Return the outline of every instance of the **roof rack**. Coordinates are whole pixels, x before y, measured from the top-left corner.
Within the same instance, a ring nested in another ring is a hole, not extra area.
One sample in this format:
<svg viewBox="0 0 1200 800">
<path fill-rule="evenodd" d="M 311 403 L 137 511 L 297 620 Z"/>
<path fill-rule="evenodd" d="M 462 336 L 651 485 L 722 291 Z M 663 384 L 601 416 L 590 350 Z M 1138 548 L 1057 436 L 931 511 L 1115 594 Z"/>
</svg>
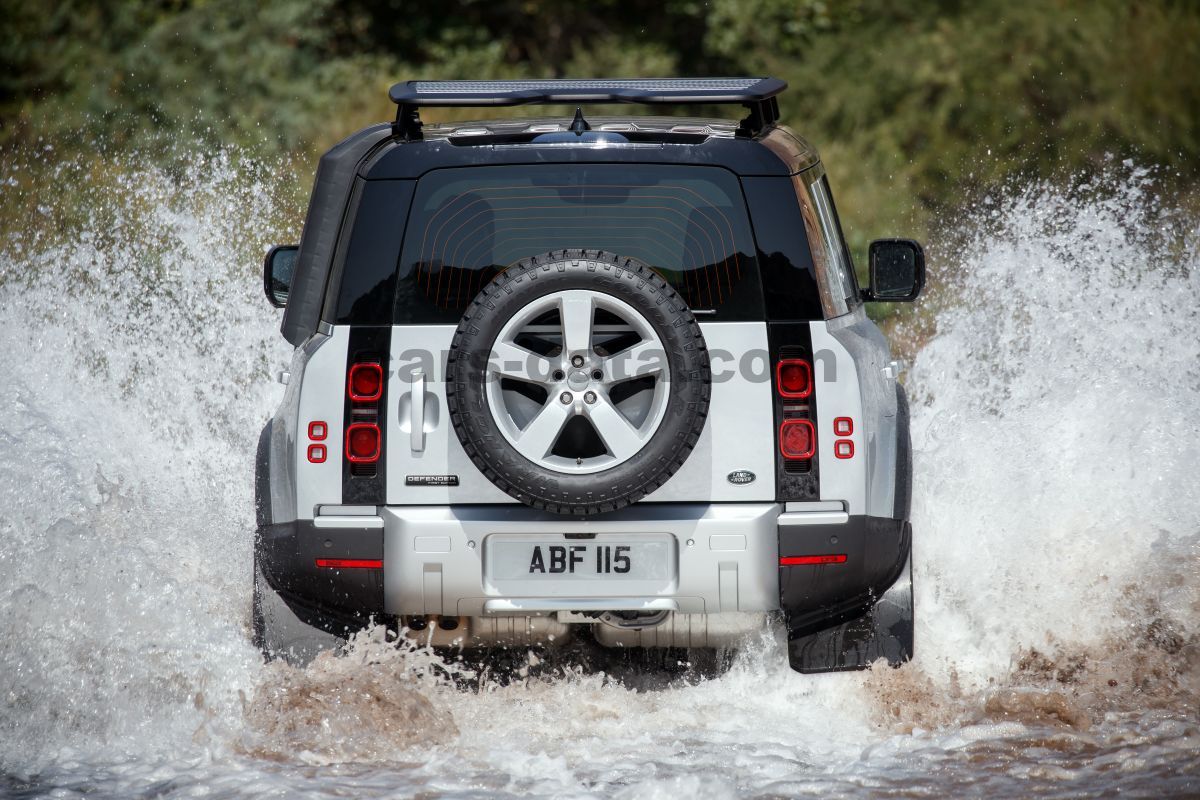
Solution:
<svg viewBox="0 0 1200 800">
<path fill-rule="evenodd" d="M 727 77 L 723 78 L 669 79 L 596 79 L 582 80 L 560 79 L 499 81 L 408 81 L 392 85 L 388 96 L 398 105 L 395 133 L 405 139 L 421 139 L 420 107 L 470 107 L 511 106 L 527 104 L 588 103 L 604 104 L 629 103 L 656 105 L 685 104 L 741 104 L 750 110 L 739 126 L 737 136 L 753 137 L 780 118 L 776 96 L 787 87 L 786 82 L 775 78 Z"/>
</svg>

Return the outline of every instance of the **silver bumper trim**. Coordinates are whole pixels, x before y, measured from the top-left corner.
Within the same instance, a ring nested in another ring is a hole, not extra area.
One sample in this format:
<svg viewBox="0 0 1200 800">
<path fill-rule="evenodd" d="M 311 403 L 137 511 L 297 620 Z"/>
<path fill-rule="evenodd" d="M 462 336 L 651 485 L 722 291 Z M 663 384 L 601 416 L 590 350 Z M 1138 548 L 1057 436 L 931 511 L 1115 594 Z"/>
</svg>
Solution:
<svg viewBox="0 0 1200 800">
<path fill-rule="evenodd" d="M 318 529 L 344 529 L 348 528 L 359 529 L 375 529 L 384 528 L 384 519 L 379 516 L 351 516 L 347 515 L 331 516 L 322 515 L 314 518 L 314 527 Z"/>
<path fill-rule="evenodd" d="M 378 516 L 378 507 L 374 505 L 320 505 L 317 509 L 317 515 L 334 516 Z"/>
<path fill-rule="evenodd" d="M 836 500 L 831 501 L 816 501 L 786 502 L 784 505 L 784 512 L 805 512 L 828 511 L 846 511 L 846 505 L 844 501 Z"/>
<path fill-rule="evenodd" d="M 644 504 L 592 518 L 564 517 L 516 505 L 389 506 L 379 509 L 384 529 L 384 609 L 389 614 L 478 616 L 566 610 L 669 610 L 695 614 L 776 610 L 779 603 L 778 533 L 779 503 L 717 503 L 713 504 Z M 503 590 L 488 583 L 483 572 L 487 538 L 493 534 L 545 534 L 557 541 L 566 534 L 669 533 L 676 549 L 677 578 L 656 594 L 649 595 L 620 580 L 589 579 L 568 592 L 550 587 L 536 575 L 527 581 L 506 581 Z"/>
<path fill-rule="evenodd" d="M 816 512 L 786 513 L 779 515 L 777 524 L 782 527 L 813 525 L 844 524 L 848 522 L 849 514 L 843 511 L 836 512 L 828 511 Z"/>
<path fill-rule="evenodd" d="M 558 611 L 678 611 L 680 605 L 675 599 L 665 598 L 507 598 L 484 601 L 484 615 L 526 615 L 530 613 Z"/>
</svg>

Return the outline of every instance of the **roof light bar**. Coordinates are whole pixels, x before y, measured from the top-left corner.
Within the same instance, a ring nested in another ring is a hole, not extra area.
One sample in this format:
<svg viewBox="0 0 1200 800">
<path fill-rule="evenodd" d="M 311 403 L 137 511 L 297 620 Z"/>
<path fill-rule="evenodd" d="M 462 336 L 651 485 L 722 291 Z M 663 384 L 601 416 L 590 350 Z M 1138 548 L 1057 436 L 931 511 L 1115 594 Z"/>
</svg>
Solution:
<svg viewBox="0 0 1200 800">
<path fill-rule="evenodd" d="M 724 77 L 719 78 L 665 79 L 563 79 L 488 81 L 404 81 L 391 86 L 389 97 L 397 105 L 470 107 L 568 103 L 709 104 L 741 104 L 767 101 L 780 93 L 788 86 L 783 80 L 767 77 Z"/>
<path fill-rule="evenodd" d="M 417 111 L 421 107 L 485 107 L 533 104 L 602 104 L 625 103 L 654 105 L 723 104 L 741 104 L 751 111 L 739 126 L 738 135 L 753 137 L 780 118 L 776 96 L 788 87 L 785 81 L 769 77 L 713 77 L 684 79 L 561 79 L 494 81 L 404 81 L 391 86 L 388 97 L 399 106 L 394 132 L 405 139 L 419 139 L 421 124 Z"/>
</svg>

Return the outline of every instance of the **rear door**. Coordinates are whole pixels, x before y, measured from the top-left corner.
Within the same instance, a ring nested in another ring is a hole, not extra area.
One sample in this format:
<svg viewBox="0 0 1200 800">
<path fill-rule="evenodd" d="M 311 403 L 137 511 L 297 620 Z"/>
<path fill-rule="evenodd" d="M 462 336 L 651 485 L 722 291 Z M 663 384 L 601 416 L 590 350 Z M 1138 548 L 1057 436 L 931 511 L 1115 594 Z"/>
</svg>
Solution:
<svg viewBox="0 0 1200 800">
<path fill-rule="evenodd" d="M 701 323 L 710 355 L 713 375 L 709 416 L 700 440 L 677 475 L 642 502 L 774 500 L 775 447 L 771 369 L 757 253 L 738 177 L 722 168 L 673 165 L 570 164 L 481 167 L 430 171 L 416 183 L 396 276 L 388 393 L 392 407 L 386 421 L 386 496 L 388 504 L 515 503 L 477 471 L 461 447 L 446 412 L 445 379 L 446 359 L 457 324 L 466 306 L 493 277 L 524 258 L 564 249 L 595 249 L 639 259 L 663 275 L 684 298 Z"/>
</svg>

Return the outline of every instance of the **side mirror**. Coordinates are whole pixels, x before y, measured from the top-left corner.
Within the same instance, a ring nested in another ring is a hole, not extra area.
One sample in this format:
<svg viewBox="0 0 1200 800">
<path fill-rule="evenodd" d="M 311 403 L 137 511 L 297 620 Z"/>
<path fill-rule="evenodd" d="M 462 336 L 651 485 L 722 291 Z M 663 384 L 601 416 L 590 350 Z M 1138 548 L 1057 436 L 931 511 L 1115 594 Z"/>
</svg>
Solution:
<svg viewBox="0 0 1200 800">
<path fill-rule="evenodd" d="M 864 292 L 864 301 L 908 302 L 917 299 L 925 285 L 925 259 L 922 247 L 917 241 L 906 239 L 882 239 L 871 242 L 869 249 L 869 264 L 870 288 Z"/>
<path fill-rule="evenodd" d="M 264 290 L 269 302 L 278 309 L 286 306 L 289 292 L 293 277 L 295 264 L 297 259 L 298 247 L 293 245 L 279 245 L 272 248 L 266 255 L 264 265 Z"/>
</svg>

